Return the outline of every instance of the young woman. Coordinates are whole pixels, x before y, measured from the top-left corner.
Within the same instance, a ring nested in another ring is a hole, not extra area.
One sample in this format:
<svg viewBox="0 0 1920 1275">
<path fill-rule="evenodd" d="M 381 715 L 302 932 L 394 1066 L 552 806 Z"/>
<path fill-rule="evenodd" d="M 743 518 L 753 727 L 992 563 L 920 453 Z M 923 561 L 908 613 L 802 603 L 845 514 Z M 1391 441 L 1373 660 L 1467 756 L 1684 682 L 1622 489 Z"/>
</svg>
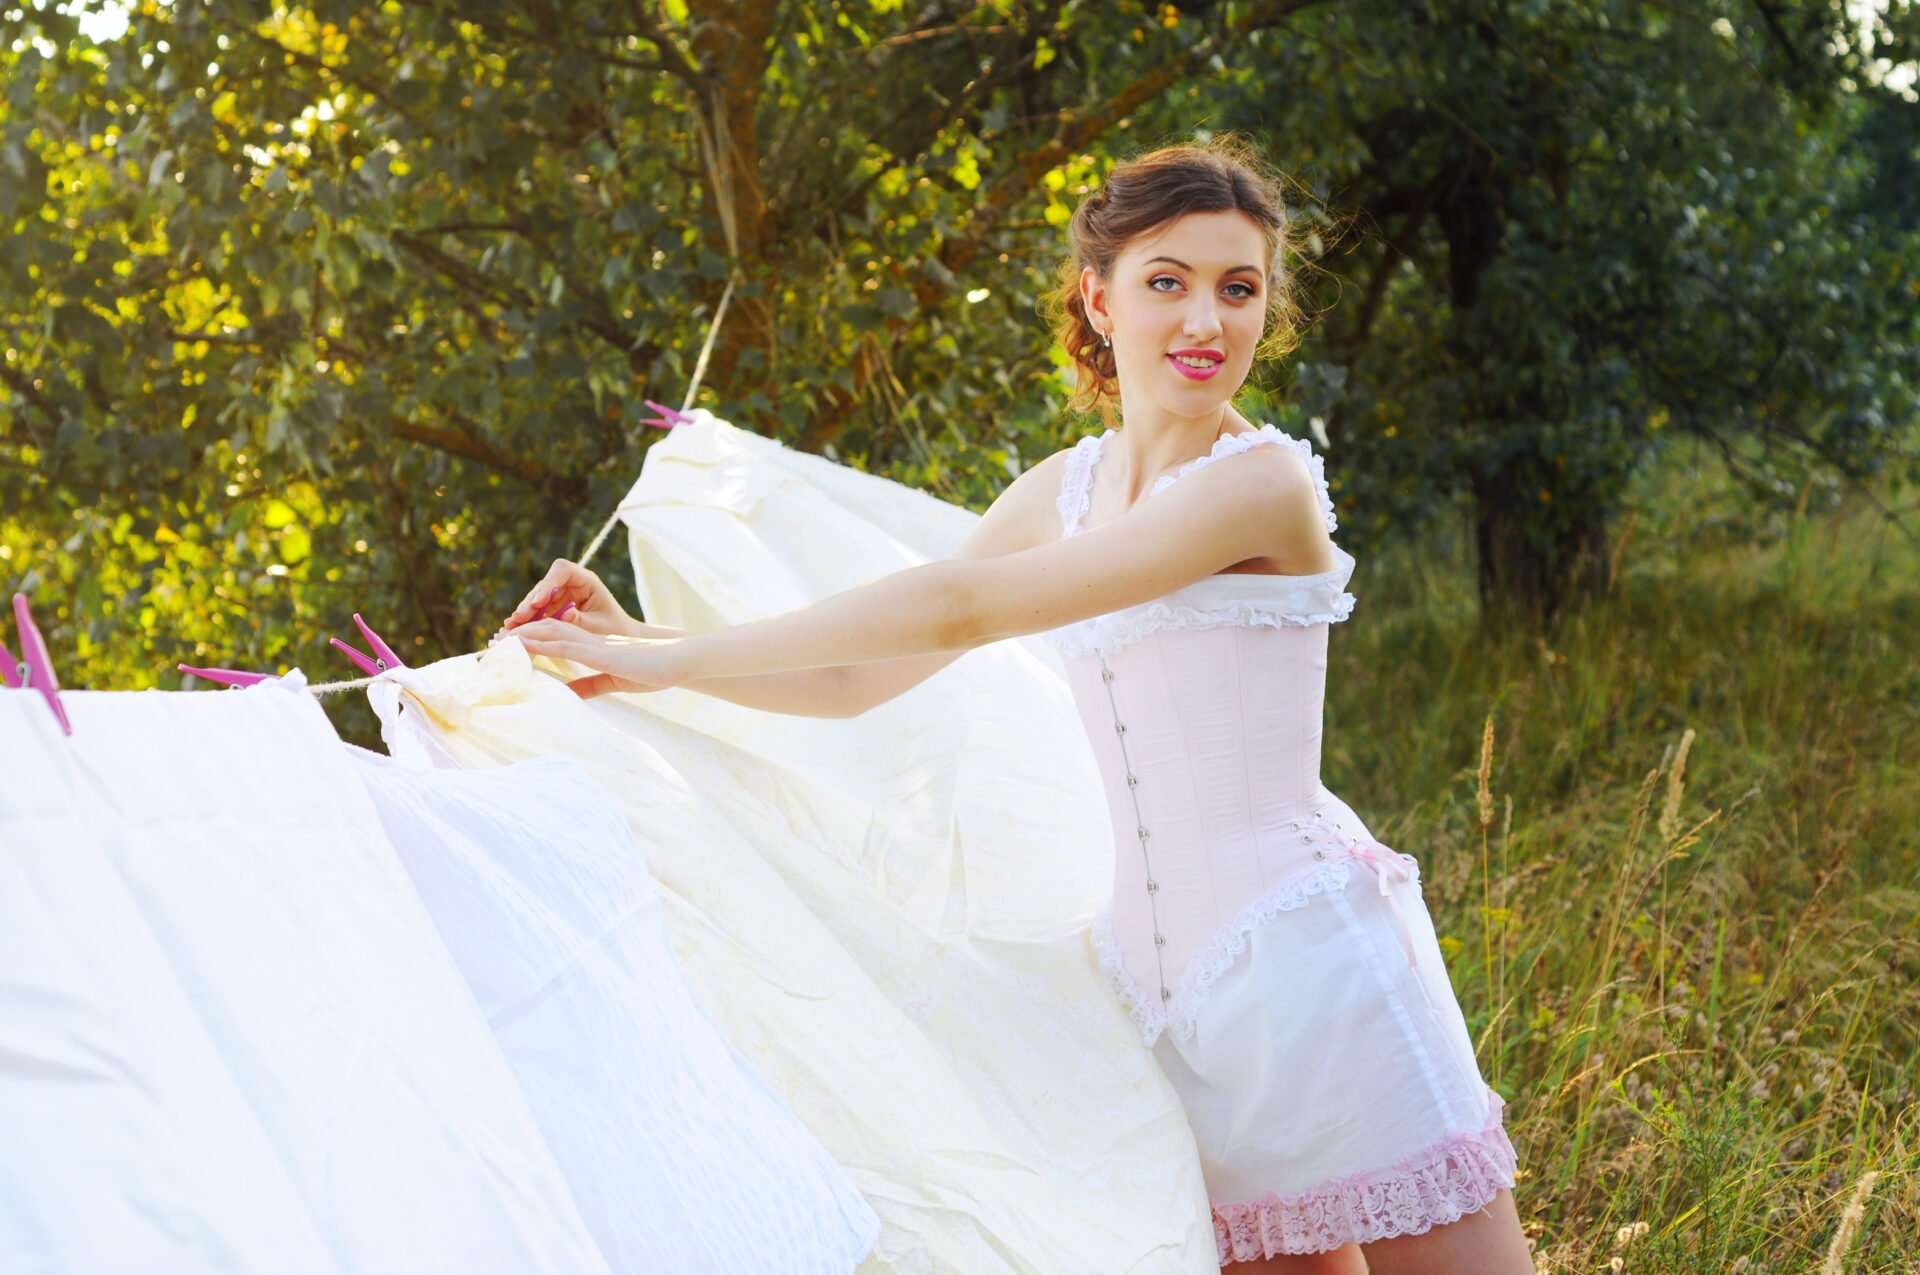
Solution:
<svg viewBox="0 0 1920 1275">
<path fill-rule="evenodd" d="M 1515 1168 L 1498 1097 L 1483 1081 L 1420 893 L 1416 862 L 1377 843 L 1354 811 L 1320 783 L 1319 754 L 1329 625 L 1347 617 L 1353 559 L 1331 542 L 1334 517 L 1319 459 L 1305 442 L 1248 421 L 1230 403 L 1259 353 L 1295 340 L 1281 196 L 1250 149 L 1220 143 L 1164 149 L 1121 164 L 1075 214 L 1058 333 L 1080 366 L 1082 398 L 1118 424 L 1034 465 L 993 502 L 954 558 L 909 569 L 774 618 L 694 635 L 633 622 L 592 573 L 560 561 L 505 624 L 530 650 L 597 670 L 574 684 L 581 695 L 685 686 L 777 712 L 851 716 L 910 689 L 970 649 L 1001 638 L 1044 632 L 1060 650 L 1105 781 L 1116 836 L 1115 897 L 1094 928 L 1102 963 L 1181 1098 L 1199 1144 L 1221 1261 L 1237 1271 L 1529 1275 L 1533 1269 L 1510 1192 Z M 532 618 L 570 600 L 567 620 Z"/>
</svg>

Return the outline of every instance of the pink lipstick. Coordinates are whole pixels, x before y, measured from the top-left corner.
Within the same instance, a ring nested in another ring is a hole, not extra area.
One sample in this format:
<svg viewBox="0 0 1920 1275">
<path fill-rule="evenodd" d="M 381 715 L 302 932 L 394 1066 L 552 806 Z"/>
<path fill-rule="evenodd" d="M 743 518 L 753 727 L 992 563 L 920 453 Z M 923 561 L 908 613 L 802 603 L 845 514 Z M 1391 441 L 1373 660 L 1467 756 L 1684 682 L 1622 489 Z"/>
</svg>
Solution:
<svg viewBox="0 0 1920 1275">
<path fill-rule="evenodd" d="M 1179 351 L 1167 356 L 1167 361 L 1180 373 L 1191 380 L 1204 381 L 1216 375 L 1223 363 L 1223 357 L 1214 351 Z M 1180 361 L 1179 355 L 1210 358 L 1216 360 L 1210 367 L 1203 368 L 1191 366 Z"/>
</svg>

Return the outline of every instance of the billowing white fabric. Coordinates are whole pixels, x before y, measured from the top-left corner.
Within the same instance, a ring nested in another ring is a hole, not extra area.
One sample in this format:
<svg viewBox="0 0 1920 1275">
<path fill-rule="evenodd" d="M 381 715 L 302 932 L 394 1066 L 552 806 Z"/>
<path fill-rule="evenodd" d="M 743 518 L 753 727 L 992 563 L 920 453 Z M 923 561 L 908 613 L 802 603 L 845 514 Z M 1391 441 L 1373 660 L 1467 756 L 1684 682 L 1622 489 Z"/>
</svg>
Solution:
<svg viewBox="0 0 1920 1275">
<path fill-rule="evenodd" d="M 0 1091 L 0 1270 L 13 1272 L 346 1273 L 608 1271 L 512 1076 L 385 836 L 367 794 L 319 705 L 303 690 L 273 685 L 218 694 L 66 692 L 73 736 L 58 735 L 37 695 L 0 691 Z"/>
<path fill-rule="evenodd" d="M 661 890 L 676 953 L 723 1029 L 825 1145 L 882 1219 L 880 1237 L 863 1271 L 988 1272 L 1207 1270 L 1213 1255 L 1192 1245 L 1208 1233 L 1191 1131 L 1096 967 L 1083 929 L 1049 942 L 973 938 L 968 929 L 965 871 L 949 863 L 938 875 L 923 863 L 946 846 L 887 826 L 869 806 L 648 711 L 644 702 L 582 702 L 557 679 L 536 672 L 516 639 L 482 653 L 395 675 L 407 690 L 388 734 L 424 733 L 464 766 L 559 752 L 579 762 L 619 799 Z"/>
<path fill-rule="evenodd" d="M 905 901 L 921 873 L 935 873 L 913 904 L 925 924 L 963 900 L 970 934 L 1016 941 L 1048 941 L 1081 932 L 1111 891 L 1110 843 L 1097 770 L 1088 752 L 1057 654 L 1038 636 L 999 642 L 971 652 L 920 686 L 851 720 L 825 720 L 760 712 L 690 691 L 672 691 L 638 700 L 650 712 L 734 744 L 803 777 L 808 785 L 866 803 L 897 835 L 916 834 L 937 843 L 913 855 L 891 854 L 892 896 Z M 648 451 L 641 476 L 622 504 L 643 614 L 656 622 L 697 630 L 778 614 L 913 565 L 951 556 L 979 516 L 908 487 L 785 447 L 700 411 Z"/>
<path fill-rule="evenodd" d="M 1036 639 L 1000 643 L 969 654 L 915 690 L 852 721 L 768 715 L 690 692 L 580 700 L 531 666 L 518 642 L 396 676 L 374 689 L 395 754 L 418 749 L 471 766 L 558 752 L 579 761 L 620 800 L 662 892 L 676 952 L 724 1029 L 848 1171 L 883 1223 L 865 1272 L 1212 1272 L 1217 1266 L 1198 1154 L 1176 1097 L 1100 973 L 1088 941 L 1090 919 L 1111 892 L 1111 831 L 1093 764 L 1056 656 Z M 909 489 L 786 449 L 702 413 L 651 449 L 640 480 L 624 504 L 646 616 L 690 628 L 752 620 L 952 551 L 976 516 Z"/>
<path fill-rule="evenodd" d="M 489 1023 L 603 1253 L 614 1272 L 686 1275 L 846 1275 L 871 1249 L 879 1221 L 822 1147 L 725 1039 L 697 1001 L 672 952 L 659 897 L 619 806 L 579 765 L 554 756 L 484 771 L 416 770 L 356 748 L 360 771 L 389 835 Z"/>
</svg>

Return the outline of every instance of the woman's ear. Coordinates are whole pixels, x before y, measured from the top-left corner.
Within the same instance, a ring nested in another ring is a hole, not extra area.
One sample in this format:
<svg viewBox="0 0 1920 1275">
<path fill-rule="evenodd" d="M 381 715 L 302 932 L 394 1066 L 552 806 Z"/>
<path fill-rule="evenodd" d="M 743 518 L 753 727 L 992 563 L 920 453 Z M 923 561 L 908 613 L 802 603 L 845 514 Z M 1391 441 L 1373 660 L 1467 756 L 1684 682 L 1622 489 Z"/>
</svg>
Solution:
<svg viewBox="0 0 1920 1275">
<path fill-rule="evenodd" d="M 1098 332 L 1107 333 L 1111 331 L 1111 320 L 1106 311 L 1106 288 L 1092 266 L 1084 266 L 1081 274 L 1080 287 L 1084 310 L 1088 321 Z"/>
</svg>

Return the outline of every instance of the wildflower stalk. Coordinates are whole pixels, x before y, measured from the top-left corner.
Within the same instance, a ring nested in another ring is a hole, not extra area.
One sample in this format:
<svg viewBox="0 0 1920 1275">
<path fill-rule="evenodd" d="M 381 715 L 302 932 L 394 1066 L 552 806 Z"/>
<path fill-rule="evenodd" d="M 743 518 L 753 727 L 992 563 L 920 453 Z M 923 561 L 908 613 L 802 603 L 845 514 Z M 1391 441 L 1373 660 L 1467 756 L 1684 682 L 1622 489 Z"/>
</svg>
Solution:
<svg viewBox="0 0 1920 1275">
<path fill-rule="evenodd" d="M 1490 1004 L 1497 1011 L 1503 1005 L 1502 988 L 1494 962 L 1492 936 L 1494 917 L 1491 901 L 1490 858 L 1488 839 L 1494 811 L 1490 788 L 1494 725 L 1494 715 L 1490 710 L 1484 722 L 1477 779 L 1477 807 L 1483 892 L 1483 956 L 1487 978 L 1492 992 Z M 1495 1051 L 1496 1066 L 1501 1051 Z M 1491 1078 L 1497 1083 L 1498 1075 Z"/>
<path fill-rule="evenodd" d="M 1870 1170 L 1863 1174 L 1856 1184 L 1852 1198 L 1843 1213 L 1830 1243 L 1821 1268 L 1821 1275 L 1843 1275 L 1843 1261 L 1853 1244 L 1864 1218 L 1866 1203 L 1879 1176 L 1878 1171 Z"/>
</svg>

